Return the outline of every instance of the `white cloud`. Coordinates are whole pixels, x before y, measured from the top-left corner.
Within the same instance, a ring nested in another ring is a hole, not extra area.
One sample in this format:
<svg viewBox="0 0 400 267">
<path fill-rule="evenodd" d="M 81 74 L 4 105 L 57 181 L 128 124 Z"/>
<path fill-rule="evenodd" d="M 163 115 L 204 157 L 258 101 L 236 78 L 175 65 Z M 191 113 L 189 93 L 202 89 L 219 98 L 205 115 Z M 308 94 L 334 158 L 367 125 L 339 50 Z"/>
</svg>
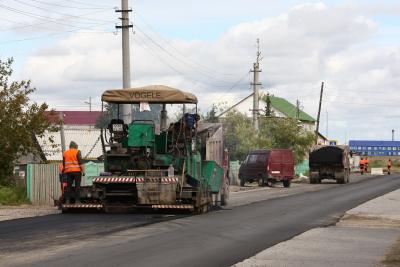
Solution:
<svg viewBox="0 0 400 267">
<path fill-rule="evenodd" d="M 164 40 L 148 31 L 143 24 L 133 37 L 132 61 L 132 86 L 150 84 L 164 84 L 195 92 L 200 100 L 200 108 L 204 111 L 214 102 L 227 101 L 231 103 L 249 94 L 248 77 L 239 87 L 229 90 L 230 86 L 247 72 L 251 67 L 255 57 L 255 40 L 260 37 L 263 56 L 261 77 L 264 87 L 275 94 L 293 101 L 300 99 L 303 103 L 305 110 L 313 115 L 316 114 L 320 80 L 327 81 L 324 109 L 330 111 L 330 134 L 342 139 L 345 131 L 350 137 L 359 138 L 377 136 L 383 126 L 377 117 L 376 110 L 389 110 L 380 106 L 371 111 L 376 98 L 384 100 L 385 95 L 374 96 L 375 91 L 394 93 L 400 77 L 400 49 L 398 45 L 390 46 L 372 46 L 368 42 L 373 38 L 379 29 L 376 23 L 353 6 L 346 9 L 345 6 L 328 6 L 321 3 L 296 6 L 285 13 L 278 16 L 242 23 L 228 30 L 213 42 L 200 40 L 190 41 L 175 39 Z M 30 77 L 39 89 L 38 94 L 53 104 L 71 103 L 70 108 L 82 107 L 81 101 L 90 96 L 99 96 L 103 90 L 121 86 L 121 60 L 120 37 L 108 34 L 75 33 L 53 45 L 41 49 L 27 60 L 22 73 L 22 77 Z M 377 126 L 376 130 L 368 129 L 359 119 L 358 111 L 368 115 Z M 143 35 L 143 31 L 161 46 L 161 48 Z M 219 87 L 222 83 L 226 87 Z M 372 93 L 361 93 L 367 91 Z"/>
</svg>

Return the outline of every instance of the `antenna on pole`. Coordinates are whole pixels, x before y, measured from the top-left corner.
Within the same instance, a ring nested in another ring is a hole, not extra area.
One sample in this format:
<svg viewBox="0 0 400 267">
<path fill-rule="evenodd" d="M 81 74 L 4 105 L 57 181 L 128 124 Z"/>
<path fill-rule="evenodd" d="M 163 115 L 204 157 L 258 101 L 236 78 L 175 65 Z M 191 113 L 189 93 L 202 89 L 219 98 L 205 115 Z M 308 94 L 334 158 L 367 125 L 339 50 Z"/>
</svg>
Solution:
<svg viewBox="0 0 400 267">
<path fill-rule="evenodd" d="M 258 119 L 259 113 L 259 86 L 261 86 L 261 84 L 259 81 L 259 74 L 262 70 L 259 69 L 259 63 L 262 59 L 261 55 L 260 48 L 259 38 L 257 38 L 257 46 L 256 61 L 253 65 L 253 70 L 250 71 L 253 72 L 253 81 L 251 84 L 253 87 L 253 107 L 252 111 L 253 115 L 253 126 L 256 131 L 258 131 L 259 127 L 259 123 Z"/>
</svg>

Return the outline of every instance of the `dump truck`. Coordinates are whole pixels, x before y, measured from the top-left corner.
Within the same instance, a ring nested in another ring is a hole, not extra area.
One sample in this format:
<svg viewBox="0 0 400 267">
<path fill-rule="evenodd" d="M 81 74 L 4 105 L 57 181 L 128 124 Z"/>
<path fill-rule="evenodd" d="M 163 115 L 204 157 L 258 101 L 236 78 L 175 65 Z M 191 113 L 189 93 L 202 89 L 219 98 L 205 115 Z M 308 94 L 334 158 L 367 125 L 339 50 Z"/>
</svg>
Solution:
<svg viewBox="0 0 400 267">
<path fill-rule="evenodd" d="M 350 174 L 349 150 L 349 146 L 340 146 L 317 146 L 310 152 L 309 156 L 310 178 L 310 184 L 320 183 L 324 179 L 334 179 L 337 183 L 341 184 L 348 183 Z"/>
<path fill-rule="evenodd" d="M 101 140 L 105 172 L 93 178 L 93 185 L 81 188 L 79 198 L 80 204 L 70 204 L 60 203 L 62 211 L 69 211 L 75 209 L 95 209 L 105 211 L 120 208 L 136 210 L 141 209 L 170 209 L 189 210 L 195 213 L 204 213 L 211 207 L 225 202 L 228 195 L 228 158 L 227 151 L 220 147 L 224 142 L 218 142 L 218 153 L 207 151 L 216 147 L 211 138 L 217 132 L 223 131 L 218 127 L 203 127 L 200 132 L 199 121 L 200 117 L 197 113 L 197 98 L 193 94 L 163 85 L 152 85 L 138 88 L 106 90 L 102 95 L 102 106 L 106 103 L 117 106 L 116 118 L 111 119 L 107 127 L 101 129 Z M 141 111 L 141 116 L 137 116 L 129 123 L 124 122 L 120 115 L 120 107 L 124 104 L 131 104 Z M 177 118 L 174 122 L 168 123 L 167 107 L 174 112 Z M 158 123 L 154 118 L 154 110 L 159 110 Z M 146 114 L 151 116 L 146 120 Z M 150 112 L 153 107 L 157 108 Z"/>
</svg>

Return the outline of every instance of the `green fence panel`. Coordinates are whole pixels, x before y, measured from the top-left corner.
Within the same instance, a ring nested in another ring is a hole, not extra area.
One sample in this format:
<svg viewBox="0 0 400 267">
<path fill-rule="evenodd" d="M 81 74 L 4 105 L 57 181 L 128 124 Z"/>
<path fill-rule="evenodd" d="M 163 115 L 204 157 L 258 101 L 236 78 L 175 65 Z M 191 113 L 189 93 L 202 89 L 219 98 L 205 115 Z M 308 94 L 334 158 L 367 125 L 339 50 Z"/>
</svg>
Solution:
<svg viewBox="0 0 400 267">
<path fill-rule="evenodd" d="M 309 170 L 309 160 L 304 160 L 303 162 L 299 163 L 295 166 L 295 171 L 296 175 L 300 175 L 301 174 L 305 175 Z"/>
<path fill-rule="evenodd" d="M 31 190 L 32 186 L 31 187 L 32 175 L 32 165 L 30 164 L 27 165 L 26 182 L 26 189 L 27 197 L 31 202 L 32 200 L 32 194 Z"/>
<path fill-rule="evenodd" d="M 101 172 L 104 172 L 104 164 L 102 163 L 89 162 L 85 164 L 85 175 L 82 180 L 82 185 L 84 186 L 88 186 L 92 185 L 92 181 L 93 177 L 98 176 L 99 176 Z"/>
<path fill-rule="evenodd" d="M 240 183 L 238 175 L 240 166 L 240 162 L 238 161 L 230 161 L 229 168 L 229 172 L 230 184 L 233 185 L 239 185 Z"/>
</svg>

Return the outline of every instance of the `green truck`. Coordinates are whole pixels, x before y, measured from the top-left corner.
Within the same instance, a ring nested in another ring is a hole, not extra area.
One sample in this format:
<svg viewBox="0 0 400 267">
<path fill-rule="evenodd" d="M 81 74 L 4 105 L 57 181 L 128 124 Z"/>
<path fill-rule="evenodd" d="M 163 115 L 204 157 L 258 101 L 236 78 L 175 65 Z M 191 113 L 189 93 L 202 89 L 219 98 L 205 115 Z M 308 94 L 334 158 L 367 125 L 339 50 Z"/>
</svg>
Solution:
<svg viewBox="0 0 400 267">
<path fill-rule="evenodd" d="M 227 151 L 220 148 L 223 152 L 218 154 L 218 160 L 207 151 L 210 131 L 199 131 L 199 121 L 200 117 L 197 113 L 197 98 L 192 94 L 170 87 L 159 85 L 138 88 L 107 90 L 102 95 L 102 101 L 117 108 L 116 117 L 110 120 L 107 126 L 102 130 L 101 139 L 103 149 L 104 171 L 100 176 L 93 177 L 93 185 L 81 188 L 79 198 L 80 204 L 70 204 L 60 203 L 62 211 L 68 211 L 74 209 L 95 209 L 107 211 L 114 208 L 141 209 L 180 209 L 189 210 L 195 213 L 201 213 L 207 211 L 210 207 L 224 203 L 228 195 L 228 169 L 229 165 Z M 119 111 L 122 104 L 130 104 L 142 111 L 140 118 L 127 123 L 122 120 Z M 174 122 L 168 122 L 167 108 L 180 115 Z M 157 107 L 160 111 L 158 116 L 159 120 L 154 119 L 153 107 Z M 146 114 L 153 115 L 147 120 Z M 181 112 L 182 108 L 188 112 Z"/>
</svg>

